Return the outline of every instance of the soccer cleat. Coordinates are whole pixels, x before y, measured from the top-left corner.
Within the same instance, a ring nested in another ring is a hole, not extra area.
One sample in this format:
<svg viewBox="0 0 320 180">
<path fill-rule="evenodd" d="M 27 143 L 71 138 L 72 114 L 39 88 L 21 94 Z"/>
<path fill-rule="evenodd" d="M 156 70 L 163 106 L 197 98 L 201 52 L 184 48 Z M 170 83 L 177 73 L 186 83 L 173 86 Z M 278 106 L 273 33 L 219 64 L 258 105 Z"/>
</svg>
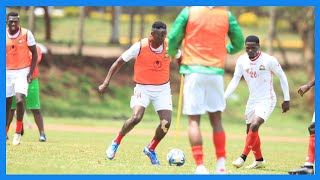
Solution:
<svg viewBox="0 0 320 180">
<path fill-rule="evenodd" d="M 8 136 L 6 134 L 6 141 L 9 140 Z"/>
<path fill-rule="evenodd" d="M 215 174 L 227 174 L 226 169 L 227 168 L 217 168 L 215 172 Z"/>
<path fill-rule="evenodd" d="M 313 166 L 302 166 L 301 168 L 293 170 L 288 171 L 288 174 L 294 175 L 307 174 L 314 174 L 314 170 Z"/>
<path fill-rule="evenodd" d="M 196 174 L 209 174 L 209 172 L 205 167 L 204 165 L 200 165 L 196 167 L 195 175 Z"/>
<path fill-rule="evenodd" d="M 156 154 L 154 150 L 149 150 L 147 146 L 146 146 L 143 151 L 149 158 L 152 164 L 155 165 L 160 165 L 160 163 L 157 158 Z"/>
<path fill-rule="evenodd" d="M 234 161 L 232 163 L 233 166 L 237 168 L 239 168 L 243 166 L 245 161 L 240 157 L 238 158 Z"/>
<path fill-rule="evenodd" d="M 19 145 L 21 142 L 21 134 L 19 134 L 15 133 L 13 137 L 12 145 Z"/>
<path fill-rule="evenodd" d="M 245 167 L 248 169 L 253 169 L 264 168 L 266 166 L 266 162 L 264 160 L 262 161 L 255 161 L 250 165 Z"/>
<path fill-rule="evenodd" d="M 39 141 L 42 142 L 46 142 L 46 138 L 45 134 L 41 134 L 39 138 Z"/>
<path fill-rule="evenodd" d="M 117 142 L 112 142 L 109 146 L 107 150 L 106 151 L 106 155 L 108 159 L 112 160 L 114 158 L 119 145 L 120 144 L 115 143 Z"/>
</svg>

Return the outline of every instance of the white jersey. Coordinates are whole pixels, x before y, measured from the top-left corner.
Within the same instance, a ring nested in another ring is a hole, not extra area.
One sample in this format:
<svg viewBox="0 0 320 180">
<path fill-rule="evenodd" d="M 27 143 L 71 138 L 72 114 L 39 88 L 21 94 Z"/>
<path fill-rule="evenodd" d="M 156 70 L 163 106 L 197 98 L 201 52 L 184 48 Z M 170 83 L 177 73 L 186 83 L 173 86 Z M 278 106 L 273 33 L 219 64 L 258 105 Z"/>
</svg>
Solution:
<svg viewBox="0 0 320 180">
<path fill-rule="evenodd" d="M 238 83 L 243 75 L 247 83 L 249 90 L 250 95 L 248 101 L 256 101 L 267 100 L 276 101 L 276 95 L 274 91 L 273 84 L 273 73 L 277 75 L 280 79 L 281 85 L 283 91 L 284 97 L 284 101 L 289 101 L 290 99 L 289 95 L 289 91 L 287 79 L 279 63 L 276 58 L 265 53 L 260 52 L 258 56 L 254 59 L 250 60 L 247 54 L 244 54 L 239 57 L 236 64 L 234 75 L 234 80 L 231 81 L 225 93 L 226 98 L 234 91 L 238 84 Z"/>
</svg>

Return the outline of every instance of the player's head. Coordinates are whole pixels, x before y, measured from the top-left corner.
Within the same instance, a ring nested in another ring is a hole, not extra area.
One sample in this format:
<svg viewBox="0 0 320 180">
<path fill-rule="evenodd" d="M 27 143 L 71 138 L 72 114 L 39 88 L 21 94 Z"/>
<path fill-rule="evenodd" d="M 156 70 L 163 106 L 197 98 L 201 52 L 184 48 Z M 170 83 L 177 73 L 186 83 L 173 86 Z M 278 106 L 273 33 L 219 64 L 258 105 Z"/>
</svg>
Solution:
<svg viewBox="0 0 320 180">
<path fill-rule="evenodd" d="M 18 30 L 20 21 L 19 18 L 19 17 L 18 13 L 14 12 L 11 12 L 7 14 L 7 17 L 6 22 L 8 26 L 9 30 L 9 31 L 14 32 Z"/>
<path fill-rule="evenodd" d="M 162 44 L 164 41 L 166 37 L 167 33 L 167 28 L 166 24 L 161 21 L 157 21 L 152 24 L 151 34 L 152 38 L 152 39 L 155 43 L 160 44 Z"/>
<path fill-rule="evenodd" d="M 252 59 L 256 57 L 259 53 L 260 48 L 259 39 L 257 36 L 251 35 L 246 38 L 245 43 L 246 51 L 250 59 Z"/>
</svg>

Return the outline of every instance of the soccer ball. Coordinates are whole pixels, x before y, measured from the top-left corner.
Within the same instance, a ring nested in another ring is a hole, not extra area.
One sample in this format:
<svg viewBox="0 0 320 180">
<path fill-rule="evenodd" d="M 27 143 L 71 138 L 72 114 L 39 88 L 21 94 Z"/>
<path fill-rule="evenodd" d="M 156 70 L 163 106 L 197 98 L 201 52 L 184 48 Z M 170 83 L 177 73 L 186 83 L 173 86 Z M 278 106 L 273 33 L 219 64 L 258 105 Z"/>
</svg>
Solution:
<svg viewBox="0 0 320 180">
<path fill-rule="evenodd" d="M 174 166 L 181 166 L 185 163 L 186 157 L 185 159 L 185 155 L 182 150 L 176 148 L 171 150 L 170 150 L 167 155 L 167 160 L 169 164 L 169 165 Z"/>
</svg>

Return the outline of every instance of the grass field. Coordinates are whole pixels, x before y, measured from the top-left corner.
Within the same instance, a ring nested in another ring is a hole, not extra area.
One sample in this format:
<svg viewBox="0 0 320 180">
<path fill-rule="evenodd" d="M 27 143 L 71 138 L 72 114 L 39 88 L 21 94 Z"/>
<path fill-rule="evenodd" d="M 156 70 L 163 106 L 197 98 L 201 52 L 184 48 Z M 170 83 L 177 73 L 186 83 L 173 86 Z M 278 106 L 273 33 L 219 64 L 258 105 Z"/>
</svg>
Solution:
<svg viewBox="0 0 320 180">
<path fill-rule="evenodd" d="M 59 98 L 55 96 L 46 96 L 42 97 L 46 134 L 48 139 L 46 143 L 38 143 L 38 133 L 35 123 L 32 129 L 27 129 L 22 139 L 22 144 L 18 146 L 11 146 L 13 127 L 9 132 L 9 140 L 6 144 L 6 174 L 193 174 L 195 169 L 187 134 L 187 121 L 186 116 L 182 116 L 180 124 L 177 144 L 175 140 L 176 110 L 178 99 L 178 93 L 173 91 L 173 107 L 172 126 L 167 135 L 159 145 L 156 150 L 161 166 L 157 167 L 151 165 L 149 160 L 141 150 L 151 141 L 154 131 L 158 124 L 158 118 L 151 105 L 147 110 L 141 123 L 124 138 L 115 158 L 111 161 L 105 158 L 105 150 L 116 135 L 126 118 L 130 117 L 131 111 L 128 104 L 132 91 L 131 87 L 124 86 L 123 88 L 112 87 L 112 91 L 117 92 L 112 96 L 108 96 L 101 100 L 96 96 L 92 95 L 83 97 L 79 91 L 64 89 L 67 93 Z M 306 98 L 302 98 L 296 93 L 299 86 L 306 82 L 306 75 L 302 69 L 291 69 L 286 72 L 289 81 L 291 100 L 291 110 L 286 114 L 281 113 L 282 93 L 278 78 L 274 78 L 274 86 L 278 99 L 277 105 L 269 120 L 260 129 L 263 154 L 267 164 L 267 168 L 255 170 L 248 170 L 244 168 L 235 169 L 231 164 L 242 152 L 245 141 L 245 124 L 243 120 L 243 115 L 248 95 L 247 84 L 242 80 L 232 98 L 227 101 L 227 108 L 223 115 L 223 122 L 227 137 L 227 173 L 232 174 L 287 174 L 288 170 L 296 168 L 304 163 L 307 151 L 308 137 L 307 127 L 311 121 L 313 108 L 306 104 Z M 215 154 L 212 142 L 212 135 L 207 115 L 202 117 L 201 125 L 204 141 L 204 160 L 211 173 L 214 173 L 215 161 Z M 171 167 L 166 161 L 166 155 L 171 148 L 180 148 L 186 153 L 187 162 L 181 167 Z M 245 165 L 251 164 L 254 157 L 250 154 Z M 226 73 L 225 80 L 226 85 L 232 79 L 230 75 Z M 59 85 L 53 87 L 63 89 Z"/>
<path fill-rule="evenodd" d="M 178 141 L 176 144 L 174 135 L 175 127 L 175 119 L 167 136 L 159 145 L 156 151 L 162 166 L 157 167 L 151 165 L 149 160 L 142 151 L 144 147 L 150 142 L 158 122 L 157 120 L 145 119 L 123 139 L 116 156 L 112 161 L 105 159 L 105 150 L 122 125 L 123 120 L 107 120 L 103 121 L 94 119 L 89 119 L 55 118 L 45 117 L 46 125 L 46 129 L 48 141 L 45 143 L 38 142 L 38 133 L 35 124 L 32 129 L 27 129 L 20 146 L 15 146 L 11 145 L 12 136 L 8 142 L 6 146 L 7 160 L 7 174 L 193 174 L 195 169 L 194 161 L 193 161 L 186 131 L 187 128 L 186 117 L 183 117 L 178 133 Z M 229 174 L 286 174 L 287 170 L 295 168 L 302 164 L 304 161 L 307 149 L 308 136 L 306 128 L 309 122 L 292 120 L 293 115 L 283 115 L 281 119 L 276 116 L 281 117 L 281 113 L 278 108 L 271 117 L 269 122 L 261 127 L 261 135 L 263 155 L 267 162 L 267 168 L 256 170 L 248 170 L 244 168 L 237 169 L 231 166 L 231 161 L 238 157 L 242 151 L 245 137 L 244 133 L 245 127 L 241 119 L 237 119 L 238 123 L 234 123 L 235 120 L 224 118 L 224 125 L 227 135 L 227 152 L 228 156 L 227 165 L 227 170 Z M 201 125 L 203 131 L 205 159 L 205 163 L 212 174 L 215 166 L 214 150 L 208 121 L 203 120 Z M 187 160 L 184 166 L 180 167 L 173 167 L 168 165 L 166 161 L 166 155 L 169 150 L 176 147 L 181 149 L 185 152 Z M 245 165 L 249 165 L 253 161 L 253 156 L 249 155 Z M 311 115 L 306 114 L 305 117 L 311 119 Z M 8 134 L 13 134 L 12 129 Z"/>
</svg>

